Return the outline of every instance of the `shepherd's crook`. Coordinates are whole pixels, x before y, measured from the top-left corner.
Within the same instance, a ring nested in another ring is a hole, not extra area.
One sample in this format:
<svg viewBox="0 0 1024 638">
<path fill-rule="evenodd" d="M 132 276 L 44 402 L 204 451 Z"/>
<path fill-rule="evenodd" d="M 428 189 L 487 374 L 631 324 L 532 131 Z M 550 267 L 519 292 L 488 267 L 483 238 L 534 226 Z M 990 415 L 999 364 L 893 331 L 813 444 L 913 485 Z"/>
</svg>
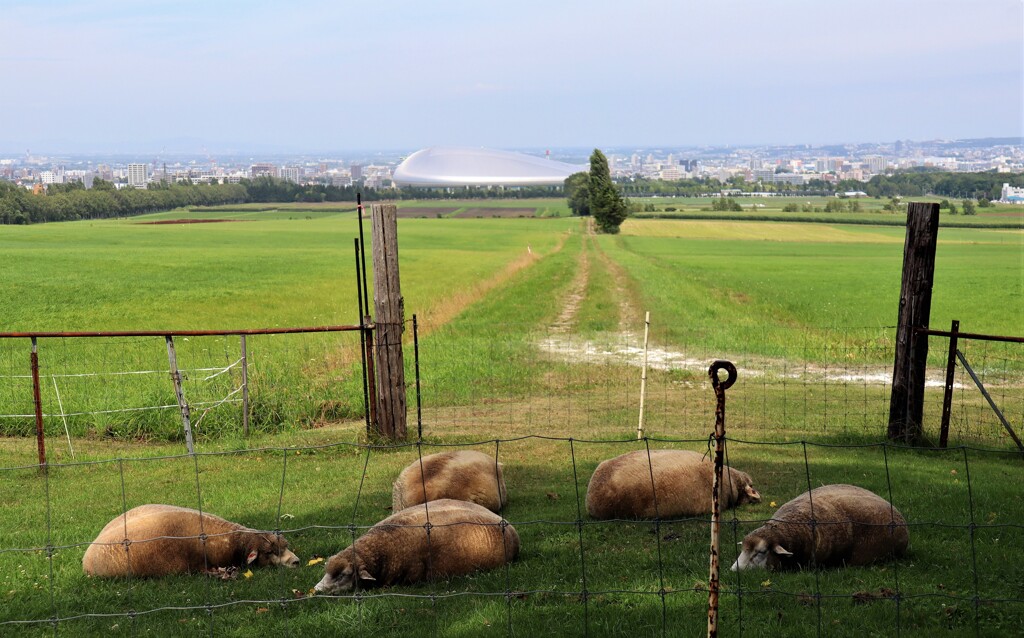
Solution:
<svg viewBox="0 0 1024 638">
<path fill-rule="evenodd" d="M 709 373 L 717 400 L 715 430 L 714 434 L 715 446 L 712 503 L 712 514 L 710 559 L 708 625 L 707 636 L 711 638 L 717 636 L 718 626 L 719 568 L 720 488 L 723 470 L 725 435 L 725 390 L 733 385 L 737 377 L 737 371 L 732 362 L 719 360 L 710 365 Z M 728 375 L 726 381 L 721 381 L 718 376 L 719 371 L 724 369 Z"/>
</svg>

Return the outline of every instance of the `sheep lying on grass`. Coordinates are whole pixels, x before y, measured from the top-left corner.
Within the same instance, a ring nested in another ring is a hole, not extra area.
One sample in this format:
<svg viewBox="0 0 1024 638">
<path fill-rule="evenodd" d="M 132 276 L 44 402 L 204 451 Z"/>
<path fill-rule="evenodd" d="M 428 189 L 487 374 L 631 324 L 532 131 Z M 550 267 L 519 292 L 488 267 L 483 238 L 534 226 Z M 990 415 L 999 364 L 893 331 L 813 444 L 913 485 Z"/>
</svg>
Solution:
<svg viewBox="0 0 1024 638">
<path fill-rule="evenodd" d="M 426 502 L 445 498 L 477 503 L 497 513 L 508 502 L 501 466 L 494 458 L 478 451 L 463 450 L 432 454 L 416 460 L 402 471 L 393 486 L 393 512 Z"/>
<path fill-rule="evenodd" d="M 881 559 L 901 555 L 909 545 L 906 519 L 888 501 L 865 489 L 851 485 L 837 484 L 816 488 L 799 496 L 780 507 L 766 524 L 747 535 L 742 542 L 743 549 L 731 570 L 755 568 L 783 569 L 807 566 L 865 565 Z"/>
<path fill-rule="evenodd" d="M 593 517 L 599 519 L 632 519 L 661 517 L 696 516 L 710 513 L 712 508 L 713 461 L 698 452 L 678 450 L 649 450 L 636 450 L 602 462 L 595 471 L 589 483 L 586 498 L 587 511 Z M 758 503 L 761 495 L 753 488 L 751 477 L 744 472 L 725 466 L 722 477 L 720 503 L 722 509 L 747 503 Z"/>
<path fill-rule="evenodd" d="M 295 567 L 299 562 L 298 557 L 288 549 L 286 539 L 273 533 L 254 530 L 205 512 L 170 505 L 150 504 L 134 508 L 108 523 L 86 550 L 83 560 L 83 569 L 87 575 L 109 577 L 151 577 L 204 571 L 222 567 L 249 565 L 280 565 Z"/>
<path fill-rule="evenodd" d="M 441 499 L 401 510 L 375 525 L 349 547 L 328 559 L 324 578 L 314 586 L 317 592 L 330 594 L 353 590 L 357 581 L 359 589 L 412 583 L 435 578 L 466 574 L 479 570 L 497 568 L 515 559 L 519 551 L 519 537 L 515 529 L 500 517 L 477 504 L 449 499 Z"/>
</svg>

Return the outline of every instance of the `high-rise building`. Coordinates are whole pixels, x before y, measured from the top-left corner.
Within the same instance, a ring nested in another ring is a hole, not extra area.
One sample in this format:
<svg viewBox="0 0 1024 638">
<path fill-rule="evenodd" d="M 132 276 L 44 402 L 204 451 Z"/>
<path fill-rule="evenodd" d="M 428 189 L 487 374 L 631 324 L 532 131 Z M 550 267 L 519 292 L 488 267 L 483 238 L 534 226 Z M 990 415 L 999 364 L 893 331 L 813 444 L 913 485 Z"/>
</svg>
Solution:
<svg viewBox="0 0 1024 638">
<path fill-rule="evenodd" d="M 148 175 L 148 165 L 143 163 L 128 164 L 127 171 L 127 182 L 129 186 L 143 189 L 147 187 Z"/>
<path fill-rule="evenodd" d="M 280 175 L 281 179 L 295 183 L 299 183 L 300 167 L 282 167 L 280 170 Z"/>
</svg>

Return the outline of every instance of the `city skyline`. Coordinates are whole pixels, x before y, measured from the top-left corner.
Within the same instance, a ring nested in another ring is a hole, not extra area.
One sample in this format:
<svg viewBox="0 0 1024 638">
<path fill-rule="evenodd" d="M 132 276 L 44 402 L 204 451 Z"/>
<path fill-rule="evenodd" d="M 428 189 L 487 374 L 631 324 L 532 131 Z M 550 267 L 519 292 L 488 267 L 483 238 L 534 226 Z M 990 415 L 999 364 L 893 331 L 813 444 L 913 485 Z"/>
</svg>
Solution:
<svg viewBox="0 0 1024 638">
<path fill-rule="evenodd" d="M 1024 9 L 1018 0 L 810 2 L 688 4 L 645 0 L 625 6 L 611 2 L 517 3 L 514 9 L 463 0 L 427 6 L 404 1 L 376 4 L 302 3 L 301 10 L 263 1 L 126 3 L 121 0 L 85 0 L 38 3 L 2 0 L 5 18 L 0 24 L 0 69 L 14 98 L 0 102 L 0 154 L 31 153 L 326 153 L 366 149 L 415 149 L 436 145 L 480 146 L 500 149 L 821 144 L 1021 136 L 1024 119 Z"/>
</svg>

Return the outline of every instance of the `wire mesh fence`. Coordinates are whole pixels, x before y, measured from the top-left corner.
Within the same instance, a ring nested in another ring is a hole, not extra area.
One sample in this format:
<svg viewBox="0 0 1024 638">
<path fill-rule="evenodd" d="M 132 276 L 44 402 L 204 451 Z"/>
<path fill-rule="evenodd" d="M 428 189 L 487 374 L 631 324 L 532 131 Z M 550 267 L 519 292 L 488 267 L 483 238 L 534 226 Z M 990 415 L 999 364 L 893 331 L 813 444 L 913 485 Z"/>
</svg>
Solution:
<svg viewBox="0 0 1024 638">
<path fill-rule="evenodd" d="M 534 436 L 450 445 L 417 444 L 395 447 L 349 444 L 53 465 L 42 477 L 34 468 L 3 468 L 0 479 L 12 497 L 5 507 L 20 523 L 8 529 L 0 556 L 8 604 L 0 618 L 1 627 L 72 634 L 104 632 L 117 624 L 131 631 L 159 630 L 170 621 L 220 635 L 246 619 L 260 618 L 271 632 L 299 633 L 320 625 L 370 634 L 384 626 L 415 635 L 445 635 L 464 625 L 502 635 L 521 635 L 538 631 L 570 635 L 697 632 L 703 627 L 707 604 L 708 516 L 667 517 L 650 520 L 596 520 L 588 516 L 585 502 L 589 479 L 599 462 L 634 449 L 707 449 L 707 440 L 658 439 L 606 441 Z M 770 519 L 776 505 L 820 484 L 857 483 L 890 501 L 908 520 L 911 548 L 908 557 L 863 568 L 812 569 L 794 572 L 723 572 L 721 596 L 722 635 L 771 631 L 810 635 L 917 634 L 925 629 L 984 635 L 1018 625 L 1024 613 L 1024 586 L 1018 572 L 1024 529 L 1019 516 L 1019 493 L 1004 477 L 1019 470 L 1020 459 L 1006 452 L 964 447 L 946 450 L 909 449 L 890 445 L 825 445 L 806 442 L 770 443 L 729 439 L 726 462 L 752 473 L 764 498 L 760 505 L 729 509 L 723 521 L 723 565 L 733 563 L 742 537 Z M 329 595 L 309 595 L 324 570 L 318 559 L 342 550 L 389 513 L 391 482 L 401 468 L 432 452 L 470 448 L 485 451 L 503 464 L 510 497 L 500 515 L 517 530 L 522 546 L 518 559 L 501 568 L 464 577 Z M 168 502 L 199 509 L 284 535 L 303 560 L 301 568 L 251 570 L 251 576 L 198 575 L 141 581 L 83 577 L 82 555 L 101 527 L 122 512 L 148 502 Z"/>
<path fill-rule="evenodd" d="M 363 415 L 359 338 L 355 333 L 326 333 L 185 336 L 175 338 L 176 368 L 180 375 L 182 393 L 190 409 L 192 426 L 198 438 L 242 435 L 245 425 L 258 432 L 272 432 Z M 54 337 L 37 340 L 42 414 L 46 436 L 71 439 L 83 435 L 133 439 L 184 440 L 183 425 L 164 336 L 84 338 Z M 23 435 L 35 432 L 35 409 L 29 356 L 30 340 L 26 339 L 0 339 L 0 434 Z"/>
<path fill-rule="evenodd" d="M 686 344 L 654 333 L 650 347 L 644 437 L 637 441 L 641 338 L 636 335 L 577 337 L 555 331 L 524 336 L 511 326 L 492 326 L 478 332 L 427 326 L 420 343 L 423 439 L 400 445 L 367 444 L 361 419 L 344 420 L 321 444 L 216 451 L 216 436 L 240 427 L 238 338 L 197 338 L 178 344 L 188 400 L 214 406 L 193 411 L 202 440 L 197 455 L 167 455 L 167 445 L 92 461 L 52 461 L 43 474 L 34 463 L 0 463 L 0 488 L 7 522 L 0 524 L 0 632 L 78 635 L 110 632 L 231 635 L 243 633 L 373 635 L 675 635 L 702 631 L 707 613 L 708 516 L 665 516 L 647 520 L 594 520 L 585 509 L 588 482 L 600 462 L 633 450 L 684 449 L 706 453 L 715 414 L 707 362 L 730 354 L 710 351 L 699 334 Z M 751 473 L 762 502 L 729 509 L 723 520 L 723 564 L 733 564 L 744 536 L 771 519 L 778 506 L 819 484 L 854 483 L 888 500 L 906 516 L 911 540 L 908 556 L 868 567 L 722 573 L 720 635 L 971 635 L 1012 634 L 1024 621 L 1022 500 L 1017 482 L 1021 460 L 991 410 L 958 368 L 951 449 L 909 448 L 881 442 L 888 410 L 887 341 L 869 331 L 836 333 L 823 340 L 791 331 L 792 344 L 776 339 L 770 352 L 734 355 L 740 378 L 729 392 L 727 464 Z M 310 589 L 323 575 L 324 561 L 391 514 L 392 484 L 402 469 L 432 452 L 476 448 L 503 464 L 509 497 L 500 514 L 521 537 L 520 557 L 501 568 L 453 578 L 329 595 L 312 595 Z M 85 578 L 81 557 L 100 529 L 120 514 L 145 503 L 167 503 L 200 509 L 286 538 L 302 560 L 299 569 L 258 569 L 146 580 Z M 167 375 L 165 345 L 126 339 L 86 345 L 41 342 L 41 384 L 58 388 L 45 396 L 47 436 L 74 436 L 102 437 L 129 412 L 103 412 L 145 406 L 161 416 L 159 438 L 176 441 L 181 423 Z M 354 366 L 353 335 L 287 335 L 250 339 L 250 384 L 271 383 L 280 415 L 265 422 L 303 424 L 361 415 L 358 375 L 323 358 Z M 1010 420 L 1020 423 L 1023 361 L 1016 345 L 962 342 L 961 349 Z M 25 380 L 27 350 L 0 339 L 0 395 L 5 414 L 32 414 L 31 379 Z M 929 367 L 926 433 L 937 430 L 943 365 Z M 326 401 L 345 406 L 345 414 L 327 414 Z M 221 431 L 204 431 L 222 413 Z"/>
</svg>

